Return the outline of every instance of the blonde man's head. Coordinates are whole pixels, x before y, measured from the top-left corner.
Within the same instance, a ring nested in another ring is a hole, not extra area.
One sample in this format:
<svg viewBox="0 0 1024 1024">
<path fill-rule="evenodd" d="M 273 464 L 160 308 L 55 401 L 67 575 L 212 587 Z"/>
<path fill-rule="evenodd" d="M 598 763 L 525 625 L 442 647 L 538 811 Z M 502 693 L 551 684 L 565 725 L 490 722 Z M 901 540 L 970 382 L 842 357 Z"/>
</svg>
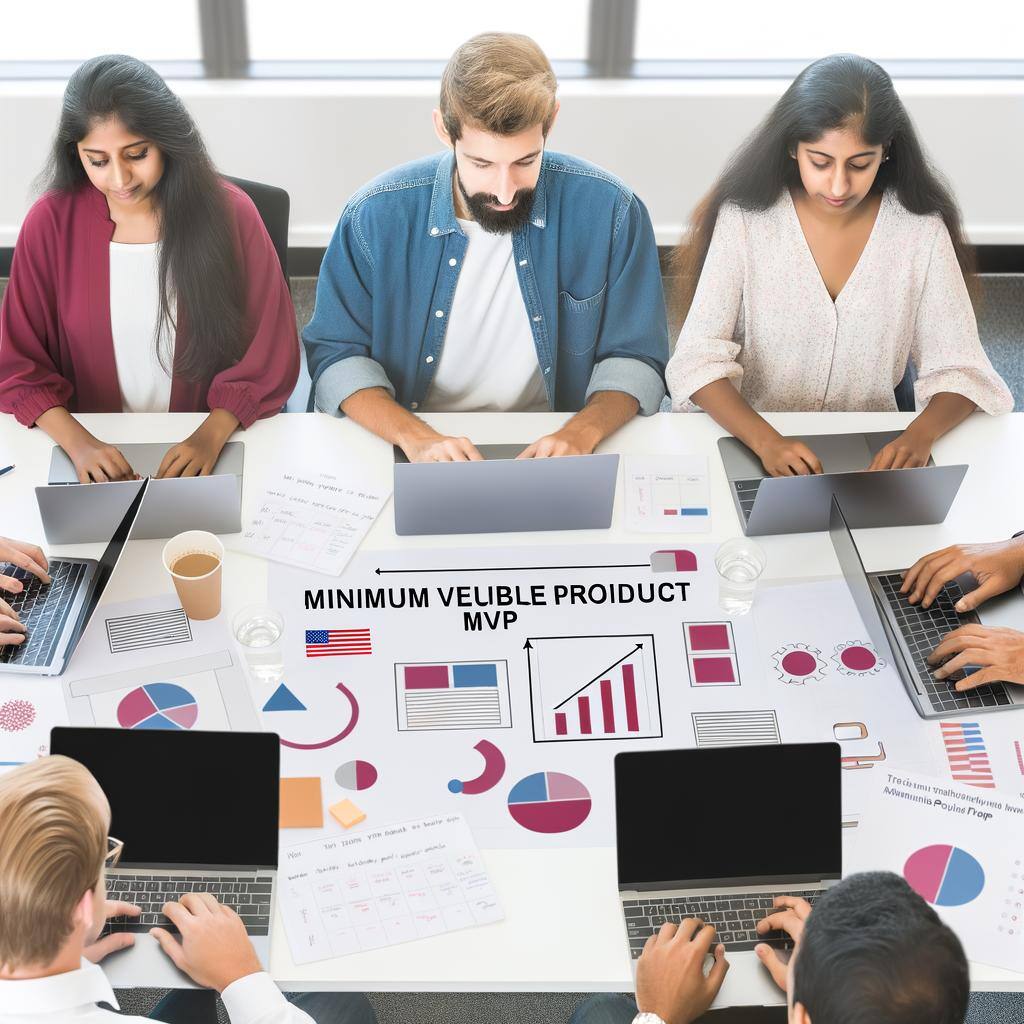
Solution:
<svg viewBox="0 0 1024 1024">
<path fill-rule="evenodd" d="M 493 135 L 515 135 L 540 124 L 545 138 L 555 117 L 557 81 L 549 61 L 539 46 L 527 36 L 507 33 L 485 33 L 472 38 L 458 48 L 449 60 L 441 79 L 440 110 L 445 129 L 452 143 L 460 139 L 465 127 L 473 127 Z"/>
<path fill-rule="evenodd" d="M 0 777 L 0 970 L 10 971 L 52 963 L 73 931 L 76 908 L 86 893 L 95 890 L 102 877 L 110 815 L 109 806 L 95 778 L 78 762 L 56 755 L 37 760 Z"/>
</svg>

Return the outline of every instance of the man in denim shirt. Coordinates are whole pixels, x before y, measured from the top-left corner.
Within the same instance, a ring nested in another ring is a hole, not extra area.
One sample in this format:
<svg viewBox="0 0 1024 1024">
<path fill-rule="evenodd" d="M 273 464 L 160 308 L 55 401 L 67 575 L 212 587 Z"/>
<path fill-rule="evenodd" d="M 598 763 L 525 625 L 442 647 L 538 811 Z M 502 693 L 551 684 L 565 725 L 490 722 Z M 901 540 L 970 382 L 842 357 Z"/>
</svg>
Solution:
<svg viewBox="0 0 1024 1024">
<path fill-rule="evenodd" d="M 556 81 L 547 58 L 533 40 L 517 35 L 484 34 L 460 46 L 446 68 L 433 124 L 447 152 L 391 170 L 365 186 L 346 205 L 321 267 L 314 316 L 303 333 L 313 385 L 310 406 L 334 415 L 344 414 L 402 449 L 411 461 L 461 461 L 481 458 L 470 439 L 441 436 L 415 414 L 430 411 L 564 411 L 574 413 L 557 432 L 533 442 L 522 457 L 586 454 L 637 413 L 656 413 L 664 393 L 663 374 L 668 352 L 667 325 L 657 251 L 648 212 L 628 188 L 611 175 L 579 159 L 545 151 L 546 138 L 557 114 Z"/>
</svg>

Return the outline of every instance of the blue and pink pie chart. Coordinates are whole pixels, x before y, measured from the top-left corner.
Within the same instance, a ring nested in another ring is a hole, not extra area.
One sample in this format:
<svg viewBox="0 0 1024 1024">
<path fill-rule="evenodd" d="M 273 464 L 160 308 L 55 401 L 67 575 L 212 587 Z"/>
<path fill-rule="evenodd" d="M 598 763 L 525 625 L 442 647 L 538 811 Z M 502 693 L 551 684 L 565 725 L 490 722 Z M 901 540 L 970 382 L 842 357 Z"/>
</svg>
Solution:
<svg viewBox="0 0 1024 1024">
<path fill-rule="evenodd" d="M 194 697 L 188 690 L 174 683 L 158 682 L 144 685 L 133 689 L 122 698 L 117 707 L 117 721 L 123 728 L 136 729 L 191 729 L 198 719 L 198 705 Z"/>
<path fill-rule="evenodd" d="M 910 886 L 930 904 L 942 907 L 962 906 L 976 899 L 984 889 L 985 873 L 980 863 L 968 852 L 958 847 L 944 844 L 936 844 L 915 850 L 904 864 L 903 875 Z"/>
</svg>

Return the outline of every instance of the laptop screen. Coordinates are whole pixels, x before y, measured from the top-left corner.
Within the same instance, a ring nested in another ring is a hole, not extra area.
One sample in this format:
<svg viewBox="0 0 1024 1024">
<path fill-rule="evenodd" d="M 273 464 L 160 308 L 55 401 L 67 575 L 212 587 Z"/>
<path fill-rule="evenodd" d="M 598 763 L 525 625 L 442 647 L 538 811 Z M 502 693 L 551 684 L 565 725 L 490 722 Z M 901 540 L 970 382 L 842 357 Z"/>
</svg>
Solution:
<svg viewBox="0 0 1024 1024">
<path fill-rule="evenodd" d="M 51 753 L 70 756 L 90 770 L 107 796 L 112 812 L 110 834 L 125 843 L 120 865 L 153 866 L 210 865 L 277 867 L 280 740 L 275 733 L 250 733 L 57 727 L 51 731 Z"/>
<path fill-rule="evenodd" d="M 619 886 L 623 889 L 672 888 L 832 879 L 841 877 L 841 769 L 839 745 L 835 743 L 767 745 L 621 753 L 615 757 L 616 824 Z"/>
</svg>

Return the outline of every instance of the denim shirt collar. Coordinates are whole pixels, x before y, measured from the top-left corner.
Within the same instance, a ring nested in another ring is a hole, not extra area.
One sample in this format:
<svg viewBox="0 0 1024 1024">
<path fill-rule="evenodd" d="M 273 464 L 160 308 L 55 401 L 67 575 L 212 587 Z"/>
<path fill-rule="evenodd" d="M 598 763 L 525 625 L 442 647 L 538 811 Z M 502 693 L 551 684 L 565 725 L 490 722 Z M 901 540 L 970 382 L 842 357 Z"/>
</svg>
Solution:
<svg viewBox="0 0 1024 1024">
<path fill-rule="evenodd" d="M 454 151 L 448 151 L 440 160 L 435 177 L 431 200 L 428 232 L 430 236 L 439 238 L 461 230 L 458 225 L 454 207 L 453 191 Z M 541 170 L 536 188 L 529 222 L 532 226 L 543 229 L 546 225 L 547 217 L 547 168 L 548 158 L 546 151 L 542 156 Z"/>
</svg>

